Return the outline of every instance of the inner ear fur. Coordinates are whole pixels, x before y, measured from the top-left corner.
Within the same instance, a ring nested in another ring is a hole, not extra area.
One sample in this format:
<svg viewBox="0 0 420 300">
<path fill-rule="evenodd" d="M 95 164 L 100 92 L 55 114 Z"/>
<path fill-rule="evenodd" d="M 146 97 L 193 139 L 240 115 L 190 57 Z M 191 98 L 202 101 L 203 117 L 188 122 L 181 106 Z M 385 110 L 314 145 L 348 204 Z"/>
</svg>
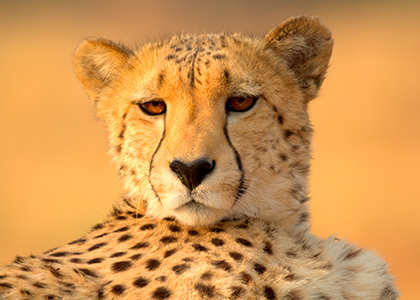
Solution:
<svg viewBox="0 0 420 300">
<path fill-rule="evenodd" d="M 315 17 L 303 16 L 299 16 L 287 20 L 270 31 L 264 39 L 267 48 L 272 49 L 277 56 L 281 57 L 295 74 L 301 89 L 304 93 L 305 97 L 305 103 L 316 97 L 318 91 L 321 86 L 324 79 L 332 52 L 333 42 L 330 30 Z"/>
<path fill-rule="evenodd" d="M 74 55 L 74 66 L 76 75 L 84 88 L 92 100 L 96 99 L 103 89 L 116 79 L 119 72 L 126 64 L 127 60 L 132 53 L 131 51 L 124 46 L 105 39 L 90 38 L 81 42 Z"/>
</svg>

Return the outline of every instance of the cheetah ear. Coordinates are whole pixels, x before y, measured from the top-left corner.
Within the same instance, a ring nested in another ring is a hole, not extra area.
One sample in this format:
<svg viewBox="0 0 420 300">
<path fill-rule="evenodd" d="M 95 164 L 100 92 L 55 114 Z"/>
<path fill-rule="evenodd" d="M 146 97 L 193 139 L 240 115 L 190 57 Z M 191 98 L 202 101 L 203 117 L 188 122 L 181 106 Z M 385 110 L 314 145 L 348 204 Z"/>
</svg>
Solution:
<svg viewBox="0 0 420 300">
<path fill-rule="evenodd" d="M 325 77 L 332 51 L 333 43 L 330 30 L 315 17 L 301 16 L 288 19 L 270 31 L 264 39 L 267 48 L 274 50 L 276 54 L 286 61 L 289 68 L 294 72 L 302 90 L 305 96 L 305 103 L 316 97 L 318 91 Z"/>
<path fill-rule="evenodd" d="M 76 50 L 74 57 L 74 66 L 76 75 L 84 88 L 92 100 L 96 100 L 103 89 L 113 81 L 118 75 L 121 69 L 124 68 L 128 58 L 132 53 L 131 51 L 123 46 L 105 39 L 90 38 L 83 41 Z"/>
</svg>

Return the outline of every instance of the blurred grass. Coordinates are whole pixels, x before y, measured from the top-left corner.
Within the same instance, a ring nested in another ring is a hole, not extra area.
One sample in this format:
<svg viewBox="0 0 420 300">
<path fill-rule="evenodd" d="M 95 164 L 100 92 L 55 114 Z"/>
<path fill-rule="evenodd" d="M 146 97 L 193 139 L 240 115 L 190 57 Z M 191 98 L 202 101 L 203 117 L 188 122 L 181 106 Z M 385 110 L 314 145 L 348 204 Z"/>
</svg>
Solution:
<svg viewBox="0 0 420 300">
<path fill-rule="evenodd" d="M 420 217 L 420 175 L 420 98 L 418 94 L 420 59 L 418 54 L 420 25 L 418 1 L 253 1 L 118 1 L 21 1 L 2 0 L 0 4 L 0 256 L 0 264 L 7 263 L 16 255 L 36 254 L 78 238 L 92 225 L 104 218 L 114 201 L 118 200 L 118 183 L 107 153 L 106 132 L 94 116 L 93 107 L 76 80 L 72 68 L 72 54 L 79 41 L 90 36 L 98 36 L 124 42 L 128 45 L 183 31 L 193 32 L 236 31 L 261 35 L 288 17 L 301 14 L 318 15 L 333 31 L 335 46 L 330 69 L 319 98 L 311 104 L 312 121 L 315 126 L 314 155 L 311 182 L 313 232 L 325 238 L 336 231 L 343 238 L 375 250 L 387 260 L 405 299 L 417 299 L 420 291 L 416 276 L 420 267 Z"/>
</svg>

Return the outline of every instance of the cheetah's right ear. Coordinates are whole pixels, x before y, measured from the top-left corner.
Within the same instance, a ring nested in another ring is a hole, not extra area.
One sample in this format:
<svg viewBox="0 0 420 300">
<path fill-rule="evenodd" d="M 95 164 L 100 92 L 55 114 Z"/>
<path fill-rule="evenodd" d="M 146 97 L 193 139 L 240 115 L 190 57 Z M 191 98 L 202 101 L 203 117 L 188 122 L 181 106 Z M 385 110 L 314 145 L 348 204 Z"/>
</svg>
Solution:
<svg viewBox="0 0 420 300">
<path fill-rule="evenodd" d="M 105 39 L 90 38 L 83 41 L 76 50 L 74 57 L 74 66 L 76 75 L 91 99 L 95 101 L 103 89 L 105 87 L 118 77 L 119 72 L 124 68 L 128 58 L 132 53 L 130 50 L 121 45 Z"/>
<path fill-rule="evenodd" d="M 315 17 L 301 16 L 288 19 L 270 31 L 264 39 L 267 48 L 272 50 L 285 61 L 290 69 L 294 72 L 300 86 L 305 96 L 305 103 L 316 97 L 318 91 L 325 77 L 332 51 L 333 43 L 330 30 Z"/>
</svg>

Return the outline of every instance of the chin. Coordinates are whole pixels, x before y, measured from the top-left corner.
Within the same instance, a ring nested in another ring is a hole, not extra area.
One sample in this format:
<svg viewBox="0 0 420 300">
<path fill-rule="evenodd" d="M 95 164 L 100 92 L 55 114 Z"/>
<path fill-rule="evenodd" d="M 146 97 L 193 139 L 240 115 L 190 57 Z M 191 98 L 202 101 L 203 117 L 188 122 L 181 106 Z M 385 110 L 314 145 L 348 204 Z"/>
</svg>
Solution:
<svg viewBox="0 0 420 300">
<path fill-rule="evenodd" d="M 182 220 L 181 222 L 191 226 L 208 226 L 216 223 L 222 219 L 229 214 L 228 210 L 212 208 L 193 200 L 172 211 L 178 220 Z"/>
</svg>

